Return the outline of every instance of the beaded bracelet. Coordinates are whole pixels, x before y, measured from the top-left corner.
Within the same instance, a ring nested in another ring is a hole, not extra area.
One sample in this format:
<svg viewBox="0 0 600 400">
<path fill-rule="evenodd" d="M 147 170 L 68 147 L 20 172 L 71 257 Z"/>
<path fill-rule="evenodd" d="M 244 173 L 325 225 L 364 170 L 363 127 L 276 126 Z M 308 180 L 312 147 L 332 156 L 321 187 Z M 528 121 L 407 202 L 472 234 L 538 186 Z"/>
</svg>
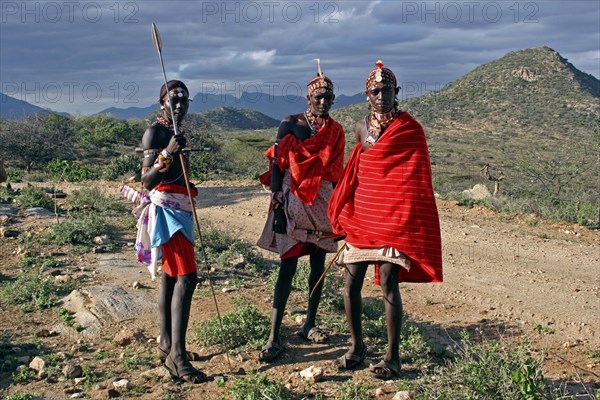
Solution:
<svg viewBox="0 0 600 400">
<path fill-rule="evenodd" d="M 272 192 L 271 195 L 271 204 L 273 209 L 283 209 L 284 207 L 284 199 L 283 192 L 279 191 L 277 192 Z"/>
<path fill-rule="evenodd" d="M 169 169 L 173 161 L 173 157 L 171 153 L 169 153 L 165 148 L 158 156 L 153 166 L 158 172 L 162 173 L 166 173 Z"/>
</svg>

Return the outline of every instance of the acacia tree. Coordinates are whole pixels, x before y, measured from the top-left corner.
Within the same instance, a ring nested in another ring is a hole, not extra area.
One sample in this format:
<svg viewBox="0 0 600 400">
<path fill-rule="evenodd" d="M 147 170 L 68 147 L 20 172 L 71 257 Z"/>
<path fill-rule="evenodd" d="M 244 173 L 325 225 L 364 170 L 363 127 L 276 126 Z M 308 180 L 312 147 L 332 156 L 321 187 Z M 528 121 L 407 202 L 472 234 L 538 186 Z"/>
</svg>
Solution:
<svg viewBox="0 0 600 400">
<path fill-rule="evenodd" d="M 510 188 L 515 196 L 532 199 L 532 203 L 538 210 L 545 209 L 561 219 L 593 225 L 600 216 L 598 208 L 599 190 L 597 184 L 598 160 L 598 148 L 592 143 L 580 139 L 580 142 L 573 141 L 557 146 L 550 151 L 543 152 L 536 149 L 525 149 L 515 159 L 514 175 L 508 179 L 507 186 L 510 182 Z"/>
<path fill-rule="evenodd" d="M 0 159 L 4 160 L 7 167 L 17 165 L 24 166 L 28 171 L 35 165 L 42 165 L 55 158 L 66 159 L 73 159 L 75 155 L 74 146 L 76 139 L 74 131 L 74 124 L 72 119 L 58 114 L 41 115 L 36 114 L 17 120 L 0 120 Z"/>
</svg>

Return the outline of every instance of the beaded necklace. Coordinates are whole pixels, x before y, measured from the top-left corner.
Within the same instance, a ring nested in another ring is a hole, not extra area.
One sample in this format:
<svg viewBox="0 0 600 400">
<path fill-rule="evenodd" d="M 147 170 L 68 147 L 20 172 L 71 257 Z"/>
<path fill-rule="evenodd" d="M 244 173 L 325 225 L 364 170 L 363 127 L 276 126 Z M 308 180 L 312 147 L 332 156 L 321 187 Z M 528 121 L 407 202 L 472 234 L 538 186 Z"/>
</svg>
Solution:
<svg viewBox="0 0 600 400">
<path fill-rule="evenodd" d="M 158 124 L 159 124 L 172 131 L 174 130 L 174 127 L 172 123 L 162 116 L 158 116 L 156 119 L 155 123 Z"/>
<path fill-rule="evenodd" d="M 321 130 L 325 124 L 329 116 L 325 117 L 314 115 L 309 107 L 304 114 L 307 122 L 311 130 L 311 136 L 313 136 Z"/>
<path fill-rule="evenodd" d="M 159 124 L 168 129 L 171 131 L 174 131 L 174 124 L 162 116 L 158 116 L 156 119 L 155 124 Z M 181 126 L 178 126 L 178 130 L 180 134 L 183 134 L 184 130 Z"/>
<path fill-rule="evenodd" d="M 367 134 L 365 142 L 371 145 L 374 145 L 378 139 L 380 135 L 394 120 L 401 112 L 395 108 L 390 111 L 386 113 L 381 113 L 373 112 L 365 118 Z"/>
</svg>

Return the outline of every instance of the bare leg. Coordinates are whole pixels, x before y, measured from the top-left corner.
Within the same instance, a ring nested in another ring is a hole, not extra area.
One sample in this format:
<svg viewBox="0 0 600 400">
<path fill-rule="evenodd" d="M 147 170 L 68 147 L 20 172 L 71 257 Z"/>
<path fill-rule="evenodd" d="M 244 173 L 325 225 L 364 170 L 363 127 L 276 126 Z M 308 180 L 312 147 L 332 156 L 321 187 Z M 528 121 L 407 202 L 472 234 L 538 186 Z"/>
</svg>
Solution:
<svg viewBox="0 0 600 400">
<path fill-rule="evenodd" d="M 172 295 L 170 312 L 171 316 L 171 345 L 169 354 L 165 362 L 165 366 L 171 373 L 171 374 L 191 383 L 201 383 L 206 381 L 206 375 L 193 367 L 188 358 L 185 347 L 185 342 L 191 307 L 193 293 L 196 287 L 197 281 L 197 272 L 195 271 L 189 274 L 170 279 L 174 279 L 175 283 Z"/>
<path fill-rule="evenodd" d="M 380 268 L 380 279 L 384 300 L 386 318 L 388 342 L 388 349 L 384 357 L 384 361 L 390 362 L 396 366 L 400 365 L 399 345 L 402 320 L 402 304 L 398 282 L 398 273 L 400 266 L 396 264 L 388 263 L 383 263 Z"/>
<path fill-rule="evenodd" d="M 159 303 L 160 325 L 160 340 L 159 347 L 168 354 L 171 347 L 171 303 L 174 287 L 177 279 L 169 276 L 163 272 L 161 280 L 161 283 L 159 291 Z"/>
<path fill-rule="evenodd" d="M 316 253 L 310 255 L 310 274 L 308 280 L 309 292 L 310 294 L 324 271 L 324 268 L 326 252 L 321 249 Z M 306 321 L 303 328 L 305 335 L 314 327 L 316 326 L 316 315 L 320 303 L 322 291 L 324 284 L 324 280 L 323 280 L 313 294 L 308 300 L 308 308 L 306 317 Z"/>
<path fill-rule="evenodd" d="M 364 345 L 362 335 L 362 301 L 361 292 L 363 285 L 368 263 L 358 263 L 356 264 L 346 264 L 345 278 L 344 297 L 345 312 L 351 336 L 351 345 L 348 353 L 354 354 L 358 354 L 362 353 Z"/>
<path fill-rule="evenodd" d="M 172 326 L 172 341 L 170 354 L 175 361 L 180 357 L 187 360 L 185 348 L 185 341 L 191 308 L 192 297 L 197 283 L 197 273 L 194 272 L 186 275 L 177 277 L 177 281 L 174 290 L 171 304 Z"/>
<path fill-rule="evenodd" d="M 293 257 L 281 261 L 278 277 L 275 287 L 272 313 L 271 330 L 269 338 L 266 347 L 270 347 L 276 344 L 280 347 L 280 330 L 285 309 L 292 287 L 292 281 L 297 269 L 298 257 Z"/>
</svg>

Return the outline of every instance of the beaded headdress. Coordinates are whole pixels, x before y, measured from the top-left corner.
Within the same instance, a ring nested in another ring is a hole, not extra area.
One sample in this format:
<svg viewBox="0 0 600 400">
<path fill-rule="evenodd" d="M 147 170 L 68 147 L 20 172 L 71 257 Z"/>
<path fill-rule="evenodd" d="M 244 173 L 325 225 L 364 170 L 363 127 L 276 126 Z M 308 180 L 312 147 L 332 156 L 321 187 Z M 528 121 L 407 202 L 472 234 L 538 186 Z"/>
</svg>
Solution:
<svg viewBox="0 0 600 400">
<path fill-rule="evenodd" d="M 387 81 L 391 82 L 394 87 L 398 86 L 396 77 L 393 72 L 389 69 L 383 66 L 383 62 L 381 60 L 377 60 L 376 64 L 376 68 L 370 72 L 366 81 L 366 89 L 368 90 L 374 84 L 379 87 L 383 87 L 383 81 Z"/>
<path fill-rule="evenodd" d="M 323 93 L 328 91 L 333 92 L 334 89 L 332 81 L 324 75 L 321 69 L 320 64 L 320 59 L 316 58 L 318 70 L 317 76 L 316 76 L 308 83 L 307 88 L 308 96 L 311 97 L 314 92 L 319 91 Z"/>
<path fill-rule="evenodd" d="M 170 80 L 168 84 L 169 93 L 170 97 L 180 97 L 189 96 L 189 91 L 185 84 L 178 80 Z M 167 89 L 164 83 L 160 90 L 159 104 L 161 103 L 164 97 L 167 93 Z"/>
</svg>

